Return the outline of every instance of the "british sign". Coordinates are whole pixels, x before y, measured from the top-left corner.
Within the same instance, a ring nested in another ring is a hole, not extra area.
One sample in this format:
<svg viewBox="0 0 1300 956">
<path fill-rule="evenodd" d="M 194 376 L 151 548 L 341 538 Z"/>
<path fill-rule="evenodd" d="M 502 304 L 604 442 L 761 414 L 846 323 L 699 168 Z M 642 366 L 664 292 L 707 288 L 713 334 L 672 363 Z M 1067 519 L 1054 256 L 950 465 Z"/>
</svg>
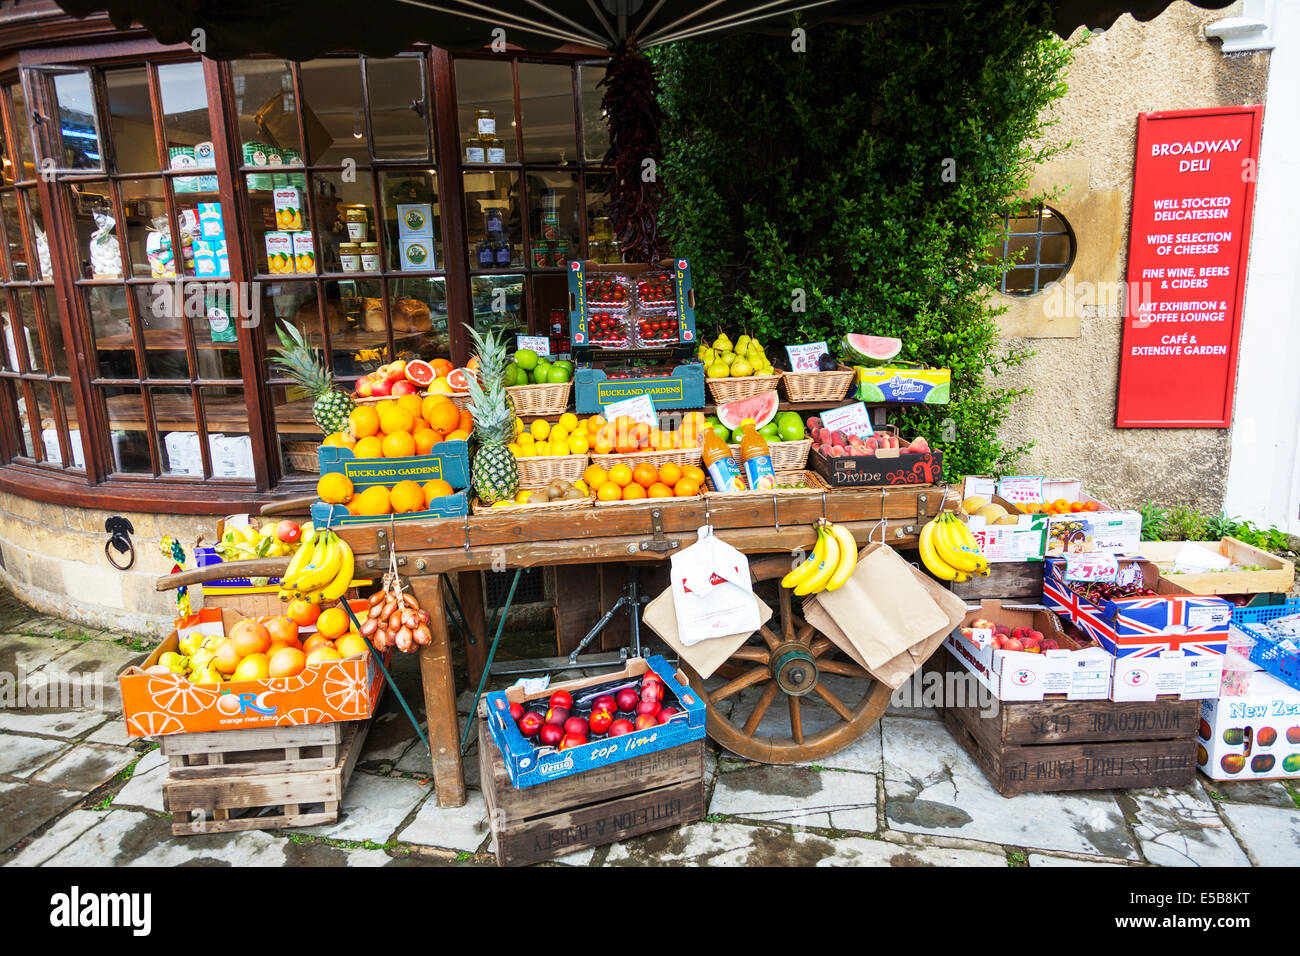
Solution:
<svg viewBox="0 0 1300 956">
<path fill-rule="evenodd" d="M 1262 105 L 1139 114 L 1132 206 L 1128 274 L 1116 427 L 1225 427 L 1230 424 L 1254 196 Z"/>
</svg>

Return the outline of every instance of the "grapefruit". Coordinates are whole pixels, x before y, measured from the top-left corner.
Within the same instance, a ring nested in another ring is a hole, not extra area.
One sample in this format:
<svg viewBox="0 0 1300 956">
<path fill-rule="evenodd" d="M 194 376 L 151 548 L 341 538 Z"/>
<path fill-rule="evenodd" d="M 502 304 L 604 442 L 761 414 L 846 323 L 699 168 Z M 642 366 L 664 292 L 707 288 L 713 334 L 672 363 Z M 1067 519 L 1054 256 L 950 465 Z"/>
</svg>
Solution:
<svg viewBox="0 0 1300 956">
<path fill-rule="evenodd" d="M 447 377 L 447 382 L 450 388 L 455 391 L 468 391 L 468 378 L 469 370 L 462 368 L 460 369 L 454 369 Z"/>
<path fill-rule="evenodd" d="M 776 390 L 760 393 L 756 395 L 718 405 L 715 415 L 721 423 L 730 430 L 738 429 L 744 420 L 753 418 L 756 430 L 765 426 L 775 418 L 779 405 L 779 399 Z"/>
<path fill-rule="evenodd" d="M 427 387 L 437 376 L 432 365 L 422 360 L 412 360 L 407 363 L 405 369 L 405 376 L 408 381 L 421 388 Z"/>
</svg>

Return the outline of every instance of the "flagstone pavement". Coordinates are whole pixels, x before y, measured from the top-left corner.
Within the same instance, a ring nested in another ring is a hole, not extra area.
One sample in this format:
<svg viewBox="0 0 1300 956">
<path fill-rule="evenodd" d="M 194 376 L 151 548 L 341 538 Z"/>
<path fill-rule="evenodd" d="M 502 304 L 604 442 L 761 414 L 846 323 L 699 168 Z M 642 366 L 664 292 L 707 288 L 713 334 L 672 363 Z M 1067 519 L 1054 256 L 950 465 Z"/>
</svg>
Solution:
<svg viewBox="0 0 1300 956">
<path fill-rule="evenodd" d="M 930 709 L 892 710 L 863 737 L 841 753 L 801 766 L 764 766 L 730 756 L 709 742 L 705 820 L 562 857 L 554 865 L 619 866 L 887 865 L 892 866 L 1300 866 L 1300 790 L 1292 782 L 1218 783 L 1202 777 L 1183 788 L 999 796 Z M 385 697 L 349 785 L 338 823 L 301 829 L 174 837 L 161 798 L 166 765 L 154 741 L 126 736 L 115 678 L 122 667 L 142 659 L 149 646 L 128 635 L 99 631 L 36 614 L 0 591 L 0 690 L 38 686 L 57 674 L 103 675 L 100 706 L 56 707 L 45 701 L 0 700 L 0 864 L 8 866 L 275 865 L 493 865 L 474 744 L 465 758 L 469 802 L 462 808 L 439 809 L 433 796 L 430 757 L 390 693 Z M 395 679 L 422 719 L 417 662 L 397 654 Z M 464 721 L 472 698 L 466 691 L 458 701 Z"/>
</svg>

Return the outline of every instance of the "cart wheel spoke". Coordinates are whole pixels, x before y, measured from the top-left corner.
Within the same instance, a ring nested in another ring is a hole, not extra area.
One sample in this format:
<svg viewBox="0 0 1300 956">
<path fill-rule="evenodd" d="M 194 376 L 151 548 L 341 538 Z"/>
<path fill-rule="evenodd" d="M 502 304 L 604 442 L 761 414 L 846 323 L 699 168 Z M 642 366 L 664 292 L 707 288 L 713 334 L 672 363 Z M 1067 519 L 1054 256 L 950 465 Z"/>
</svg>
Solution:
<svg viewBox="0 0 1300 956">
<path fill-rule="evenodd" d="M 815 692 L 845 721 L 852 721 L 854 717 L 852 713 L 835 694 L 828 689 L 823 684 L 819 683 L 814 688 Z"/>
<path fill-rule="evenodd" d="M 800 698 L 796 696 L 788 696 L 789 713 L 792 737 L 796 744 L 803 744 L 803 737 L 802 720 L 800 706 Z"/>
<path fill-rule="evenodd" d="M 783 638 L 786 643 L 794 640 L 794 614 L 792 606 L 791 589 L 779 586 L 780 608 Z"/>
<path fill-rule="evenodd" d="M 768 679 L 770 675 L 768 668 L 763 666 L 751 670 L 719 688 L 709 696 L 710 701 L 715 704 L 719 703 L 747 687 Z"/>
<path fill-rule="evenodd" d="M 771 682 L 765 690 L 745 724 L 744 731 L 746 735 L 753 736 L 766 712 L 779 691 L 776 682 Z"/>
<path fill-rule="evenodd" d="M 758 632 L 771 649 L 775 649 L 783 642 L 765 625 L 761 625 Z"/>
<path fill-rule="evenodd" d="M 814 658 L 819 658 L 836 646 L 829 638 L 820 637 L 811 643 L 810 650 Z"/>
<path fill-rule="evenodd" d="M 818 660 L 817 667 L 820 672 L 864 679 L 874 679 L 867 671 L 855 663 L 829 660 Z"/>
<path fill-rule="evenodd" d="M 731 658 L 765 664 L 770 660 L 770 653 L 758 647 L 743 646 L 731 653 Z"/>
</svg>

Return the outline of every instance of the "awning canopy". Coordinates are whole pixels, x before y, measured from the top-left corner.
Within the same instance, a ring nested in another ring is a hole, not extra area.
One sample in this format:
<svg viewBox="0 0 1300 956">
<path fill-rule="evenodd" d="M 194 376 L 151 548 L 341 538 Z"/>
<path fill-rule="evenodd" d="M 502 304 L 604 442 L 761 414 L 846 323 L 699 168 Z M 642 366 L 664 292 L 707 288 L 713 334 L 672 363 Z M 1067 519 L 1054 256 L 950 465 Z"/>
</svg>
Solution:
<svg viewBox="0 0 1300 956">
<path fill-rule="evenodd" d="M 859 23 L 911 8 L 941 8 L 954 5 L 955 0 L 629 0 L 285 0 L 57 0 L 62 8 L 77 17 L 106 12 L 119 30 L 138 25 L 164 43 L 192 43 L 195 28 L 204 30 L 205 54 L 221 60 L 261 52 L 302 60 L 340 49 L 386 56 L 419 41 L 453 49 L 477 49 L 492 43 L 494 30 L 503 28 L 505 43 L 530 50 L 550 51 L 564 47 L 616 48 L 631 34 L 643 48 L 677 40 L 738 31 L 785 30 L 789 15 L 798 12 L 808 24 L 828 21 Z M 1050 0 L 1057 32 L 1067 36 L 1081 25 L 1106 29 L 1124 12 L 1146 21 L 1162 12 L 1171 0 Z M 1232 0 L 1197 0 L 1197 6 L 1217 10 L 1229 6 Z"/>
</svg>

